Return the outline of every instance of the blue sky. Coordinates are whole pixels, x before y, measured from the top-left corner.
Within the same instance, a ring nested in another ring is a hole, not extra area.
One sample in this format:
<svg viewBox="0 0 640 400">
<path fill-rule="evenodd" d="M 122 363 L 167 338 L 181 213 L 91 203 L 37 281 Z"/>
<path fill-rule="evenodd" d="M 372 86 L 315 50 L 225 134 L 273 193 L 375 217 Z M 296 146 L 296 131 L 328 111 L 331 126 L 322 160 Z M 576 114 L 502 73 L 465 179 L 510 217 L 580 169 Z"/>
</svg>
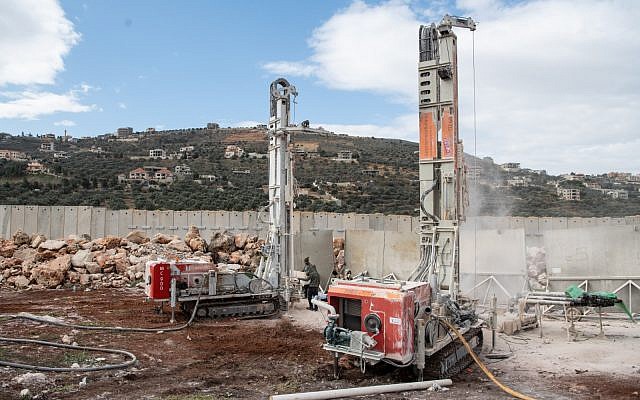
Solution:
<svg viewBox="0 0 640 400">
<path fill-rule="evenodd" d="M 579 7 L 571 0 L 470 0 L 186 1 L 149 1 L 7 0 L 0 2 L 0 131 L 61 134 L 66 128 L 72 136 L 90 136 L 114 131 L 124 125 L 139 130 L 204 126 L 208 121 L 230 126 L 264 123 L 268 117 L 268 85 L 275 77 L 284 76 L 299 89 L 296 120 L 306 119 L 340 133 L 417 140 L 416 84 L 417 34 L 419 24 L 440 20 L 445 13 L 472 16 L 479 24 L 474 38 L 469 31 L 459 30 L 460 133 L 468 152 L 491 156 L 498 162 L 519 161 L 524 166 L 558 172 L 600 173 L 617 169 L 640 173 L 640 136 L 640 78 L 636 72 L 640 66 L 640 2 L 629 0 L 582 0 Z M 473 138 L 472 42 L 475 46 L 477 77 L 477 150 Z"/>
</svg>

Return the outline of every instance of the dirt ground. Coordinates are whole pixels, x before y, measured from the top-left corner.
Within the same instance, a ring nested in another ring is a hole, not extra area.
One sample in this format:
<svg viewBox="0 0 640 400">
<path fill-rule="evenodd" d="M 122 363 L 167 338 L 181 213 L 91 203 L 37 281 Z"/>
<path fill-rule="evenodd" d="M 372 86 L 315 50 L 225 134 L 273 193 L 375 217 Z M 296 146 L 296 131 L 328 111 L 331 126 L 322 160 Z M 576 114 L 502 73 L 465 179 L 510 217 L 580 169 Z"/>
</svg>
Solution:
<svg viewBox="0 0 640 400">
<path fill-rule="evenodd" d="M 344 370 L 341 380 L 333 380 L 331 358 L 322 348 L 321 328 L 324 323 L 322 313 L 307 311 L 299 304 L 291 312 L 278 318 L 255 320 L 225 319 L 201 321 L 183 331 L 160 333 L 123 333 L 80 331 L 9 319 L 0 322 L 0 336 L 32 338 L 60 342 L 63 335 L 69 335 L 80 345 L 122 349 L 134 353 L 138 359 L 136 366 L 125 370 L 83 373 L 45 373 L 46 381 L 32 384 L 18 383 L 16 379 L 28 371 L 0 367 L 0 399 L 16 399 L 23 388 L 28 387 L 36 399 L 162 399 L 173 400 L 238 399 L 265 399 L 272 394 L 391 383 L 411 380 L 409 373 L 384 366 L 369 369 L 363 376 L 357 368 Z M 640 399 L 640 326 L 621 321 L 607 322 L 605 339 L 594 338 L 599 329 L 594 321 L 582 322 L 577 325 L 582 334 L 577 342 L 568 341 L 561 321 L 549 321 L 544 324 L 544 338 L 539 338 L 537 330 L 510 337 L 499 336 L 498 348 L 513 351 L 514 356 L 502 361 L 486 360 L 489 366 L 506 385 L 538 399 Z M 7 291 L 0 293 L 0 314 L 25 312 L 62 318 L 69 322 L 85 324 L 146 327 L 167 326 L 168 315 L 155 315 L 152 303 L 145 302 L 142 291 L 131 289 L 93 291 L 48 290 L 15 292 Z M 397 393 L 370 397 L 384 399 L 510 399 L 480 372 L 478 366 L 472 366 L 456 377 L 450 390 Z M 83 365 L 118 362 L 122 358 L 96 353 L 1 343 L 0 359 L 68 367 L 74 362 Z M 489 334 L 485 331 L 485 351 L 489 345 Z M 179 314 L 179 324 L 185 318 Z"/>
</svg>

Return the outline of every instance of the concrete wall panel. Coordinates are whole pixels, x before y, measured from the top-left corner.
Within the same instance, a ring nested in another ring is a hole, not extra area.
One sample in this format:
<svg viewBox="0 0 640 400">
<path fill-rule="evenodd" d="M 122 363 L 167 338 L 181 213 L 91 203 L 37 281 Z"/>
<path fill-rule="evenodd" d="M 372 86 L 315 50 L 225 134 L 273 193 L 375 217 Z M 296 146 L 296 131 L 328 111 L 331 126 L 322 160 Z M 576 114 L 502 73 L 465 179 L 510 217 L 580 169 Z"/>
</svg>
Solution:
<svg viewBox="0 0 640 400">
<path fill-rule="evenodd" d="M 19 205 L 11 206 L 11 235 L 15 234 L 19 229 L 24 231 L 25 215 L 25 206 Z"/>
<path fill-rule="evenodd" d="M 86 234 L 91 236 L 92 226 L 92 207 L 88 206 L 78 206 L 77 229 L 77 234 L 79 235 Z"/>
<path fill-rule="evenodd" d="M 553 231 L 544 236 L 544 239 L 549 275 L 568 276 L 629 276 L 640 275 L 637 268 L 640 263 L 640 232 L 636 231 L 633 226 L 604 226 L 590 227 Z"/>
<path fill-rule="evenodd" d="M 157 230 L 170 235 L 176 235 L 177 228 L 174 222 L 174 211 L 160 211 L 159 213 L 160 225 Z"/>
<path fill-rule="evenodd" d="M 339 230 L 344 230 L 344 227 L 343 214 L 333 213 L 327 213 L 327 229 L 336 231 Z"/>
<path fill-rule="evenodd" d="M 70 235 L 77 235 L 78 227 L 78 207 L 74 206 L 65 206 L 64 229 L 64 237 L 66 238 Z"/>
<path fill-rule="evenodd" d="M 529 217 L 525 219 L 525 234 L 530 235 L 534 235 L 539 233 L 539 218 L 535 217 Z"/>
<path fill-rule="evenodd" d="M 51 206 L 50 233 L 50 239 L 60 239 L 64 238 L 65 214 L 65 207 L 61 206 Z"/>
<path fill-rule="evenodd" d="M 229 212 L 225 211 L 215 211 L 215 216 L 216 216 L 215 220 L 216 230 L 221 230 L 219 231 L 225 230 L 230 228 L 230 219 Z"/>
<path fill-rule="evenodd" d="M 303 259 L 308 256 L 313 264 L 315 264 L 320 275 L 321 286 L 326 289 L 328 280 L 333 269 L 334 262 L 332 244 L 333 246 L 333 239 L 332 232 L 327 230 L 318 230 L 314 231 L 309 231 L 294 235 L 294 252 L 295 256 L 294 265 L 294 270 L 302 270 L 304 264 Z"/>
<path fill-rule="evenodd" d="M 320 230 L 327 230 L 328 228 L 328 220 L 327 213 L 325 212 L 320 212 L 315 214 L 315 227 Z"/>
<path fill-rule="evenodd" d="M 385 231 L 371 231 L 347 230 L 345 233 L 345 260 L 347 268 L 351 270 L 353 275 L 355 275 L 366 270 L 371 276 L 378 277 L 383 276 L 384 242 Z"/>
<path fill-rule="evenodd" d="M 177 229 L 173 233 L 181 238 L 184 238 L 188 230 L 188 218 L 189 212 L 185 211 L 173 211 L 174 216 L 173 217 L 174 225 Z"/>
<path fill-rule="evenodd" d="M 118 210 L 118 232 L 117 236 L 125 237 L 131 230 L 135 229 L 133 223 L 133 210 Z"/>
<path fill-rule="evenodd" d="M 11 207 L 3 204 L 0 208 L 0 237 L 6 239 L 10 238 L 12 236 L 11 231 Z"/>
<path fill-rule="evenodd" d="M 92 207 L 91 212 L 91 225 L 90 234 L 92 239 L 104 237 L 106 236 L 105 230 L 106 220 L 106 208 Z"/>
<path fill-rule="evenodd" d="M 344 229 L 345 231 L 350 230 L 356 230 L 356 214 L 354 213 L 345 213 L 347 214 L 343 214 L 343 223 Z"/>
<path fill-rule="evenodd" d="M 403 232 L 407 233 L 412 232 L 412 217 L 408 216 L 398 216 L 398 227 L 397 231 L 399 232 Z"/>
<path fill-rule="evenodd" d="M 358 230 L 370 230 L 370 224 L 369 215 L 367 214 L 356 214 L 355 221 L 355 228 Z"/>
<path fill-rule="evenodd" d="M 398 216 L 396 215 L 386 215 L 384 218 L 384 230 L 387 231 L 397 231 L 398 229 Z"/>
<path fill-rule="evenodd" d="M 198 228 L 199 229 L 203 229 L 202 216 L 202 211 L 189 211 L 188 214 L 188 226 L 194 226 Z"/>
<path fill-rule="evenodd" d="M 419 261 L 419 248 L 418 243 L 419 239 L 419 235 L 412 232 L 384 232 L 383 263 L 383 267 L 382 276 L 393 273 L 400 279 L 407 279 L 418 263 Z"/>
<path fill-rule="evenodd" d="M 105 236 L 119 236 L 120 229 L 119 228 L 119 211 L 115 210 L 106 210 L 105 215 Z M 126 231 L 126 224 L 125 229 Z"/>
<path fill-rule="evenodd" d="M 525 227 L 525 218 L 521 217 L 512 217 L 510 220 L 510 229 L 514 229 L 523 228 Z"/>
<path fill-rule="evenodd" d="M 243 213 L 238 211 L 233 211 L 229 213 L 230 223 L 230 225 L 231 229 L 235 232 L 239 231 L 246 230 L 246 225 L 245 227 L 244 222 Z"/>
<path fill-rule="evenodd" d="M 41 234 L 48 238 L 52 237 L 51 236 L 51 229 L 50 231 L 51 223 L 51 206 L 39 206 L 38 209 L 37 233 Z"/>
<path fill-rule="evenodd" d="M 132 225 L 135 226 L 135 229 L 140 230 L 148 234 L 150 230 L 150 226 L 147 225 L 147 210 L 133 210 L 132 215 Z"/>
<path fill-rule="evenodd" d="M 300 226 L 299 231 L 301 232 L 305 232 L 311 230 L 315 230 L 318 228 L 315 226 L 314 213 L 312 212 L 301 212 L 300 215 Z"/>
<path fill-rule="evenodd" d="M 30 235 L 37 233 L 38 227 L 38 206 L 25 206 L 24 232 Z"/>
</svg>

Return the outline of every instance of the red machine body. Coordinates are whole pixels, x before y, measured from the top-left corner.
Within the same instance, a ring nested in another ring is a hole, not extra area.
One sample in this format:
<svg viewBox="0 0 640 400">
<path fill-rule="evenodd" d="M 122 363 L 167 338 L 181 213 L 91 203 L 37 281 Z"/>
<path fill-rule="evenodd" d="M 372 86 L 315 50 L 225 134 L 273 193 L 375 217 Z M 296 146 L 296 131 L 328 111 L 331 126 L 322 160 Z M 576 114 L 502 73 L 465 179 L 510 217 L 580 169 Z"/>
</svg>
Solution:
<svg viewBox="0 0 640 400">
<path fill-rule="evenodd" d="M 415 316 L 419 308 L 423 310 L 427 307 L 430 301 L 430 287 L 428 283 L 422 282 L 378 281 L 373 280 L 359 281 L 347 281 L 340 280 L 334 282 L 328 289 L 328 303 L 333 306 L 339 315 L 338 326 L 353 331 L 360 331 L 365 332 L 375 340 L 376 344 L 371 350 L 382 353 L 385 358 L 404 364 L 410 362 L 414 356 L 414 338 Z M 379 319 L 380 325 L 377 334 L 366 321 L 375 320 L 375 317 L 367 317 L 374 313 Z"/>
<path fill-rule="evenodd" d="M 167 262 L 154 261 L 146 263 L 145 276 L 145 280 L 146 284 L 145 289 L 145 294 L 152 300 L 170 300 L 171 282 L 171 263 Z"/>
</svg>

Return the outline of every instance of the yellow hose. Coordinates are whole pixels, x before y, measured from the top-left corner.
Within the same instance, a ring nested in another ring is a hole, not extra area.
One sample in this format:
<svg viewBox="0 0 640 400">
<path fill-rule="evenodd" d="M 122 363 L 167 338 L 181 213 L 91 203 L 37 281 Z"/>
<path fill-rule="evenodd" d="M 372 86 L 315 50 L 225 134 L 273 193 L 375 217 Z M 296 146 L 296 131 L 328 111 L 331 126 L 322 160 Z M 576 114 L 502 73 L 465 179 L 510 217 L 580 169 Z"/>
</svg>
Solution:
<svg viewBox="0 0 640 400">
<path fill-rule="evenodd" d="M 526 400 L 535 400 L 535 398 L 522 394 L 502 384 L 489 370 L 481 361 L 474 352 L 469 344 L 466 340 L 454 326 L 447 321 L 443 319 L 441 319 L 456 335 L 461 341 L 478 366 L 480 367 L 487 377 L 493 381 L 500 389 L 514 397 L 519 399 Z"/>
</svg>

